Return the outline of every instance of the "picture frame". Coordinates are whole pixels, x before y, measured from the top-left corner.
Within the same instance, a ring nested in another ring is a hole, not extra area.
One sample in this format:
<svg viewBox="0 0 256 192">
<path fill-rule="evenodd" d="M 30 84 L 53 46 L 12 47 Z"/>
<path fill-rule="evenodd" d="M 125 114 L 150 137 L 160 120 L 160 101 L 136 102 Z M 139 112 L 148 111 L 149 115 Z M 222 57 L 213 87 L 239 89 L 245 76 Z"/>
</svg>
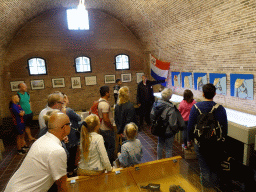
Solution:
<svg viewBox="0 0 256 192">
<path fill-rule="evenodd" d="M 97 83 L 97 77 L 95 76 L 87 76 L 89 77 L 85 77 L 85 84 L 88 85 L 96 85 Z"/>
<path fill-rule="evenodd" d="M 44 80 L 31 80 L 31 89 L 33 90 L 44 89 Z"/>
<path fill-rule="evenodd" d="M 142 80 L 142 76 L 145 74 L 143 72 L 139 72 L 137 73 L 136 74 L 136 79 L 137 83 L 140 83 Z"/>
<path fill-rule="evenodd" d="M 131 82 L 131 73 L 127 74 L 121 74 L 121 81 L 124 82 Z"/>
<path fill-rule="evenodd" d="M 115 75 L 105 75 L 105 81 L 106 85 L 108 83 L 115 83 Z"/>
<path fill-rule="evenodd" d="M 21 83 L 24 83 L 24 81 L 12 81 L 11 83 L 10 81 L 11 91 L 19 91 L 18 85 Z"/>
<path fill-rule="evenodd" d="M 64 78 L 55 78 L 57 79 L 52 79 L 52 82 L 53 88 L 58 88 L 65 87 L 65 83 Z"/>
<path fill-rule="evenodd" d="M 81 88 L 81 81 L 80 77 L 71 77 L 71 83 L 72 89 L 79 88 Z"/>
</svg>

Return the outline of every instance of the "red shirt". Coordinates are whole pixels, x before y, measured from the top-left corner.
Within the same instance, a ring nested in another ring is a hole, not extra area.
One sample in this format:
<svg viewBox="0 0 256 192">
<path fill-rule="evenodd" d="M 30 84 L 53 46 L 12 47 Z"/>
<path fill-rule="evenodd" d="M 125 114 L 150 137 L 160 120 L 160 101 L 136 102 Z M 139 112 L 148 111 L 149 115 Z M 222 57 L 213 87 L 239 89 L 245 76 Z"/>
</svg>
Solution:
<svg viewBox="0 0 256 192">
<path fill-rule="evenodd" d="M 184 120 L 184 121 L 188 121 L 189 119 L 190 112 L 192 107 L 196 102 L 195 100 L 191 101 L 193 102 L 191 103 L 186 102 L 188 101 L 182 100 L 179 105 L 179 110 Z"/>
</svg>

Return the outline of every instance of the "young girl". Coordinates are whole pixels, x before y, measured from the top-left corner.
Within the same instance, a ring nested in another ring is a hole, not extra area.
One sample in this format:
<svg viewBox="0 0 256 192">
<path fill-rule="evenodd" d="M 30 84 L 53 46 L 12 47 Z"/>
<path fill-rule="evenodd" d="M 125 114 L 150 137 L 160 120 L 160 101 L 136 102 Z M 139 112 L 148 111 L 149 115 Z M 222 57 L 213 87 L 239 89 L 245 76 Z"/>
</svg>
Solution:
<svg viewBox="0 0 256 192">
<path fill-rule="evenodd" d="M 26 153 L 26 151 L 28 148 L 26 145 L 24 132 L 25 130 L 25 126 L 23 116 L 25 115 L 25 111 L 23 110 L 19 104 L 18 104 L 20 99 L 19 99 L 18 95 L 13 95 L 11 99 L 11 101 L 9 105 L 9 109 L 10 109 L 13 119 L 13 123 L 16 129 L 17 135 L 17 146 L 18 154 L 22 155 Z"/>
<path fill-rule="evenodd" d="M 139 140 L 135 138 L 137 135 L 138 131 L 138 127 L 134 123 L 130 123 L 125 126 L 124 133 L 127 138 L 127 141 L 122 145 L 121 149 L 121 153 L 118 153 L 118 159 L 121 165 L 121 167 L 128 167 L 140 163 L 142 156 L 142 146 L 140 140 Z"/>
<path fill-rule="evenodd" d="M 186 89 L 183 94 L 184 99 L 181 101 L 179 106 L 179 110 L 185 122 L 186 126 L 186 127 L 183 131 L 183 138 L 184 144 L 183 142 L 182 147 L 185 151 L 186 150 L 188 145 L 191 145 L 191 143 L 192 142 L 188 141 L 188 135 L 187 128 L 190 112 L 192 107 L 196 102 L 193 98 L 193 94 L 191 90 Z"/>
<path fill-rule="evenodd" d="M 85 118 L 85 119 L 82 124 L 81 131 L 80 152 L 80 159 L 78 167 L 78 175 L 97 175 L 102 173 L 106 170 L 111 172 L 112 169 L 106 150 L 104 143 L 103 137 L 99 134 L 98 133 L 100 126 L 100 122 L 98 116 L 94 114 L 92 114 Z"/>
</svg>

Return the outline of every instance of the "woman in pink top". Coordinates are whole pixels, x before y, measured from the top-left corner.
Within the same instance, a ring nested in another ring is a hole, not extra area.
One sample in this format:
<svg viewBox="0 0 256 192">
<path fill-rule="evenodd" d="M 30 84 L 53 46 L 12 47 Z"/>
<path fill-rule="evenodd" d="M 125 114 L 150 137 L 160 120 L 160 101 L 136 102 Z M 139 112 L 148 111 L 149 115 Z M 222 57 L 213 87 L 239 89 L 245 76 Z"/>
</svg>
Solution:
<svg viewBox="0 0 256 192">
<path fill-rule="evenodd" d="M 193 98 L 193 94 L 191 90 L 186 89 L 183 94 L 184 99 L 181 102 L 179 106 L 179 110 L 185 122 L 186 126 L 186 127 L 183 131 L 183 139 L 184 143 L 182 145 L 183 148 L 186 149 L 188 144 L 190 145 L 191 144 L 189 140 L 188 142 L 188 137 L 187 128 L 189 117 L 192 106 L 196 103 L 194 99 Z"/>
</svg>

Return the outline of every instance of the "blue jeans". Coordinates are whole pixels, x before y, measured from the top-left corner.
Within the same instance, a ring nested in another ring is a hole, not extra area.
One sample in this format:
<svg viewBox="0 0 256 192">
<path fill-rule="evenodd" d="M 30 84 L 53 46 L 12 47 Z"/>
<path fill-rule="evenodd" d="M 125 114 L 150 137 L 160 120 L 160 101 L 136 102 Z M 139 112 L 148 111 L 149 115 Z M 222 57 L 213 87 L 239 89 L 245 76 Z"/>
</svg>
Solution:
<svg viewBox="0 0 256 192">
<path fill-rule="evenodd" d="M 174 137 L 167 138 L 159 137 L 158 138 L 157 153 L 157 157 L 158 161 L 160 159 L 162 159 L 163 154 L 163 150 L 165 147 L 166 153 L 166 158 L 172 157 L 172 151 L 173 147 Z"/>
<path fill-rule="evenodd" d="M 207 153 L 202 152 L 198 146 L 195 143 L 194 148 L 197 155 L 198 161 L 200 168 L 200 177 L 201 185 L 206 188 L 209 188 L 220 187 L 220 180 L 218 176 L 218 169 L 216 165 L 213 165 L 213 163 L 217 164 L 218 162 L 214 162 L 209 161 L 212 155 L 213 154 L 209 155 L 211 152 L 207 152 Z M 217 153 L 216 155 L 218 155 Z"/>
<path fill-rule="evenodd" d="M 114 153 L 115 151 L 115 135 L 114 131 L 110 130 L 101 130 L 100 128 L 100 133 L 103 137 L 104 141 L 104 143 L 108 156 L 108 157 L 111 163 L 114 161 L 115 161 Z"/>
</svg>

